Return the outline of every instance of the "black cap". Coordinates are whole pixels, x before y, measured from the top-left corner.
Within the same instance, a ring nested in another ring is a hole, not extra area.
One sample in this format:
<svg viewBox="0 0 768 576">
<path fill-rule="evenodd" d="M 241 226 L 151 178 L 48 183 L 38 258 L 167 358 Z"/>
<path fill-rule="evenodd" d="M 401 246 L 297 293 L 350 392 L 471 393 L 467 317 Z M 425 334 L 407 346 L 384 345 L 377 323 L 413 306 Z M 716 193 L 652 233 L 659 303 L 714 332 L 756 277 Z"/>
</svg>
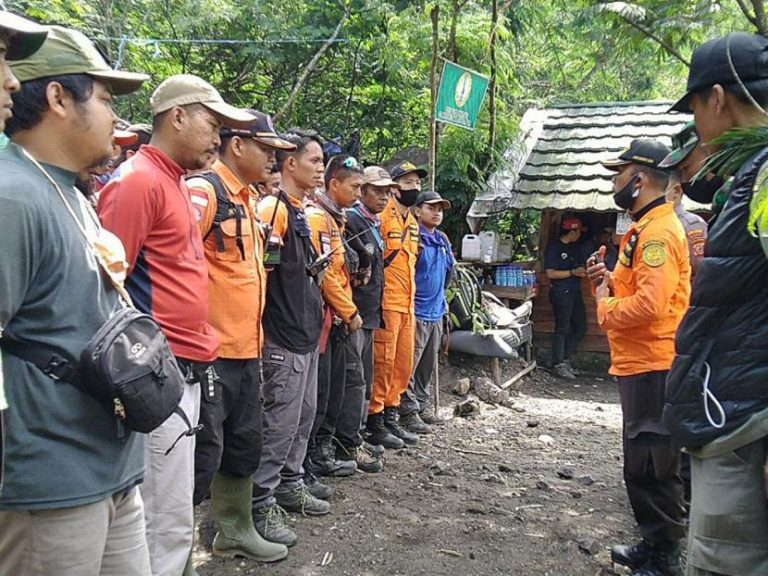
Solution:
<svg viewBox="0 0 768 576">
<path fill-rule="evenodd" d="M 390 171 L 391 178 L 395 180 L 408 174 L 412 173 L 416 173 L 420 178 L 424 178 L 428 175 L 427 171 L 422 168 L 420 168 L 408 161 L 402 161 L 394 166 Z"/>
<path fill-rule="evenodd" d="M 700 144 L 700 137 L 693 121 L 691 121 L 676 135 L 672 138 L 673 142 L 674 150 L 660 163 L 659 168 L 664 169 L 677 168 L 693 151 Z"/>
<path fill-rule="evenodd" d="M 617 159 L 602 161 L 601 164 L 606 168 L 616 171 L 621 166 L 633 163 L 659 169 L 661 163 L 668 155 L 673 150 L 657 140 L 646 138 L 634 139 L 619 155 Z"/>
<path fill-rule="evenodd" d="M 690 112 L 690 99 L 693 93 L 717 84 L 726 85 L 749 82 L 768 78 L 768 38 L 754 34 L 740 33 L 733 33 L 726 36 L 708 41 L 694 51 L 690 67 L 685 95 L 671 107 L 670 111 Z"/>
<path fill-rule="evenodd" d="M 443 209 L 449 209 L 451 205 L 450 201 L 442 198 L 437 192 L 433 191 L 428 191 L 426 192 L 422 192 L 417 198 L 415 205 L 419 206 L 425 203 L 432 204 L 442 204 Z"/>
<path fill-rule="evenodd" d="M 256 118 L 247 129 L 243 129 L 228 127 L 223 127 L 220 132 L 222 137 L 234 136 L 249 137 L 255 140 L 273 148 L 289 151 L 296 151 L 296 145 L 281 138 L 277 134 L 270 116 L 262 112 L 251 109 L 247 109 L 244 111 Z"/>
</svg>

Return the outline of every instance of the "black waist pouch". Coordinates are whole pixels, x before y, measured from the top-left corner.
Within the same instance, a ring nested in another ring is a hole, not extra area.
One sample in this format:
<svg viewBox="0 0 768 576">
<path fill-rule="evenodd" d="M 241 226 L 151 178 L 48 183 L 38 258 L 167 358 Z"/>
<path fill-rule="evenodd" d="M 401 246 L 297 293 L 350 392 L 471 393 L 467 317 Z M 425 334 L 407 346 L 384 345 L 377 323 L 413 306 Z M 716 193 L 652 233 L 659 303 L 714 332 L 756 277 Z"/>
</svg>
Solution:
<svg viewBox="0 0 768 576">
<path fill-rule="evenodd" d="M 185 381 L 166 338 L 157 322 L 151 317 L 133 308 L 122 308 L 106 321 L 86 345 L 77 364 L 57 353 L 33 343 L 23 343 L 3 338 L 0 344 L 8 352 L 35 365 L 54 380 L 67 382 L 100 401 L 131 430 L 148 433 L 160 426 L 177 408 L 181 400 Z"/>
</svg>

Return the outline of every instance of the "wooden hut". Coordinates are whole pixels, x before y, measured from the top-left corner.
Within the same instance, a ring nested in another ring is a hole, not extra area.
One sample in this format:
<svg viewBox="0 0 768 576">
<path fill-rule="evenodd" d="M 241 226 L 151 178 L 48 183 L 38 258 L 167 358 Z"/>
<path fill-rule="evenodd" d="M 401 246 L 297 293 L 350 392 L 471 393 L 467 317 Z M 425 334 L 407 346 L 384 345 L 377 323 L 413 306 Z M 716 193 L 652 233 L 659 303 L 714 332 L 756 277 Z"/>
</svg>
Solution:
<svg viewBox="0 0 768 576">
<path fill-rule="evenodd" d="M 539 255 L 542 260 L 547 245 L 556 235 L 562 216 L 566 213 L 580 216 L 591 232 L 616 225 L 617 210 L 612 198 L 612 173 L 599 164 L 601 160 L 615 157 L 635 138 L 656 138 L 669 145 L 672 137 L 691 119 L 688 115 L 667 112 L 672 102 L 658 101 L 555 105 L 548 109 L 528 109 L 521 122 L 519 137 L 505 155 L 505 167 L 490 177 L 486 190 L 476 198 L 468 214 L 468 221 L 473 231 L 478 231 L 487 217 L 509 210 L 535 209 L 542 211 L 539 245 Z M 534 265 L 539 272 L 540 290 L 533 309 L 534 332 L 537 346 L 549 348 L 554 328 L 554 320 L 549 298 L 549 283 L 540 261 Z M 579 350 L 590 352 L 608 352 L 607 339 L 596 323 L 595 306 L 589 283 L 585 280 L 582 287 L 588 318 L 588 330 Z M 706 207 L 690 203 L 686 198 L 686 209 L 701 211 Z"/>
</svg>

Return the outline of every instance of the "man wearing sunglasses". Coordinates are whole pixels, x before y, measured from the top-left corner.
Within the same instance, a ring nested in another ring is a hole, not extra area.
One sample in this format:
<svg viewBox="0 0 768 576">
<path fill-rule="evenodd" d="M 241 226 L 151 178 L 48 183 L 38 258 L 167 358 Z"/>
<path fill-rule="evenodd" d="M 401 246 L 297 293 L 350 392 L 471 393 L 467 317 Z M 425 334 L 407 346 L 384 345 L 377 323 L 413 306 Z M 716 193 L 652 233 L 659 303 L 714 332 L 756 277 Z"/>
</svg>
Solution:
<svg viewBox="0 0 768 576">
<path fill-rule="evenodd" d="M 200 421 L 203 426 L 196 441 L 194 504 L 199 505 L 210 491 L 213 514 L 219 529 L 212 546 L 213 554 L 223 556 L 238 555 L 267 562 L 282 559 L 288 554 L 285 545 L 266 541 L 254 528 L 251 512 L 252 478 L 260 460 L 262 431 L 260 362 L 263 339 L 261 320 L 266 294 L 266 273 L 264 269 L 262 229 L 254 210 L 257 193 L 249 184 L 267 179 L 275 161 L 275 149 L 294 151 L 296 146 L 278 137 L 269 116 L 257 110 L 245 110 L 256 119 L 248 128 L 223 127 L 220 132 L 219 159 L 215 161 L 210 171 L 199 173 L 187 180 L 194 213 L 200 227 L 208 270 L 209 320 L 220 339 L 218 357 L 212 366 L 219 377 L 202 390 Z"/>
<path fill-rule="evenodd" d="M 618 262 L 613 272 L 608 272 L 603 264 L 595 265 L 593 258 L 588 273 L 595 286 L 598 323 L 607 333 L 611 350 L 611 374 L 617 377 L 623 415 L 624 478 L 630 502 L 643 540 L 634 546 L 618 545 L 612 548 L 612 561 L 630 567 L 637 576 L 662 576 L 678 574 L 680 542 L 684 535 L 683 489 L 680 474 L 680 453 L 662 419 L 667 376 L 675 354 L 675 333 L 689 303 L 691 269 L 685 232 L 671 204 L 664 198 L 670 175 L 657 167 L 671 150 L 656 140 L 636 139 L 615 159 L 602 162 L 603 166 L 616 173 L 613 178 L 614 201 L 620 209 L 627 210 L 634 221 L 621 243 Z"/>
</svg>

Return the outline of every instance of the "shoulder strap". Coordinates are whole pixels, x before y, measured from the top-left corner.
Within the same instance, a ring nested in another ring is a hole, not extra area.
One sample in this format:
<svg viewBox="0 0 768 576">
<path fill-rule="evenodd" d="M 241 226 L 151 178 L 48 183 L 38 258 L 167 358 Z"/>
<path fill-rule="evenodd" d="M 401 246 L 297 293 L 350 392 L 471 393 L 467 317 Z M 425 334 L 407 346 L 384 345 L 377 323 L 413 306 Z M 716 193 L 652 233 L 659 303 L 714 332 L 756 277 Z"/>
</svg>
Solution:
<svg viewBox="0 0 768 576">
<path fill-rule="evenodd" d="M 223 234 L 221 230 L 221 223 L 226 220 L 232 219 L 236 219 L 236 243 L 240 252 L 242 260 L 245 260 L 245 251 L 242 230 L 242 224 L 245 217 L 245 212 L 244 207 L 232 201 L 220 177 L 214 171 L 206 171 L 192 176 L 202 178 L 213 186 L 215 192 L 217 204 L 216 211 L 211 227 L 202 239 L 206 240 L 212 232 L 216 240 L 217 252 L 223 252 L 226 250 Z"/>
<path fill-rule="evenodd" d="M 76 216 L 73 209 L 67 200 L 60 186 L 38 161 L 25 149 L 21 147 L 22 152 L 25 156 L 44 176 L 51 183 L 82 235 L 88 248 L 95 257 L 97 262 L 102 269 L 112 287 L 116 290 L 127 306 L 133 307 L 133 301 L 123 285 L 115 279 L 106 263 L 92 243 L 86 231 L 84 226 Z M 94 222 L 98 229 L 101 229 L 101 224 L 91 205 L 87 202 L 80 200 L 81 203 L 85 210 Z M 81 195 L 78 193 L 76 198 L 80 199 Z"/>
<path fill-rule="evenodd" d="M 76 361 L 66 357 L 57 350 L 37 343 L 32 346 L 23 344 L 5 336 L 0 341 L 0 346 L 7 352 L 19 358 L 36 366 L 45 374 L 55 380 L 68 382 L 77 385 L 79 374 Z"/>
</svg>

